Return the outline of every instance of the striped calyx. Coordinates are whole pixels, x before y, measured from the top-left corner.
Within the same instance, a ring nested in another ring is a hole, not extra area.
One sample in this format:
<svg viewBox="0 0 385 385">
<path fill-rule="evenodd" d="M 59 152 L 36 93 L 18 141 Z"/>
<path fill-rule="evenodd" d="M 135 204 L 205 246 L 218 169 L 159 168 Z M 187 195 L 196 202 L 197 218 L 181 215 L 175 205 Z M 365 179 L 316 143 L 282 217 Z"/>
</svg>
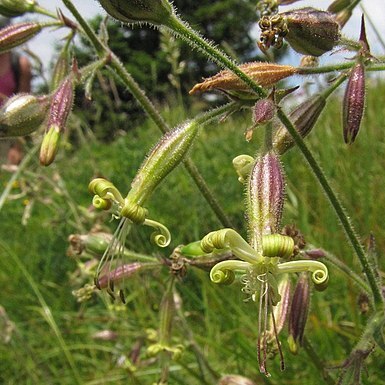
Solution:
<svg viewBox="0 0 385 385">
<path fill-rule="evenodd" d="M 285 186 L 284 177 L 281 165 L 277 155 L 273 151 L 269 151 L 257 157 L 250 175 L 247 187 L 247 216 L 249 228 L 249 236 L 252 247 L 258 251 L 263 252 L 262 236 L 279 232 L 282 215 L 284 200 L 284 194 Z"/>
</svg>

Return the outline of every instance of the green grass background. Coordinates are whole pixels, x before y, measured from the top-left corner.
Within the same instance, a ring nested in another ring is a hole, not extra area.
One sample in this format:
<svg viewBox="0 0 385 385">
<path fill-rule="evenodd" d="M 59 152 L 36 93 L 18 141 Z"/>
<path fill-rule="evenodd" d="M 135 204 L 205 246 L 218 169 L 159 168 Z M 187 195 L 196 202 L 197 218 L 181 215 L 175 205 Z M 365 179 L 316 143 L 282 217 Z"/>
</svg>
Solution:
<svg viewBox="0 0 385 385">
<path fill-rule="evenodd" d="M 0 342 L 0 382 L 6 384 L 152 384 L 158 378 L 159 366 L 146 355 L 146 329 L 157 329 L 159 305 L 167 280 L 167 271 L 143 274 L 130 280 L 126 306 L 112 306 L 107 297 L 99 296 L 80 306 L 73 296 L 69 276 L 76 268 L 76 262 L 66 256 L 67 236 L 82 229 L 89 231 L 93 220 L 81 215 L 77 219 L 72 213 L 89 206 L 92 201 L 86 187 L 93 176 L 102 175 L 113 182 L 123 192 L 127 191 L 131 180 L 146 154 L 160 135 L 152 123 L 148 122 L 107 145 L 94 140 L 82 125 L 75 134 L 80 146 L 62 148 L 57 162 L 48 169 L 38 168 L 36 159 L 18 181 L 30 187 L 31 192 L 27 199 L 35 201 L 31 217 L 25 226 L 20 223 L 25 206 L 22 199 L 8 201 L 0 213 L 0 300 L 15 328 L 8 343 Z M 178 282 L 177 288 L 183 303 L 183 314 L 194 335 L 188 335 L 179 316 L 174 324 L 174 343 L 186 346 L 179 361 L 172 363 L 170 384 L 215 384 L 207 369 L 203 377 L 193 349 L 195 343 L 199 345 L 211 366 L 218 374 L 231 373 L 248 376 L 258 384 L 323 384 L 323 379 L 302 348 L 296 357 L 289 353 L 286 342 L 287 332 L 281 334 L 287 369 L 280 373 L 277 358 L 269 363 L 272 378 L 259 375 L 256 355 L 257 309 L 254 303 L 245 302 L 238 284 L 228 287 L 216 286 L 210 282 L 207 273 L 189 270 L 183 281 Z M 339 195 L 352 219 L 358 232 L 364 240 L 371 232 L 376 236 L 380 266 L 384 269 L 383 254 L 385 243 L 383 221 L 385 210 L 385 140 L 385 84 L 376 84 L 369 88 L 365 115 L 358 139 L 351 147 L 343 144 L 340 120 L 341 102 L 336 98 L 329 105 L 307 141 Z M 243 153 L 254 155 L 262 138 L 258 132 L 249 144 L 244 139 L 244 131 L 250 124 L 250 113 L 233 116 L 223 123 L 214 124 L 204 129 L 190 154 L 196 163 L 236 228 L 245 235 L 243 190 L 231 165 L 232 158 Z M 360 291 L 349 278 L 330 268 L 330 286 L 325 292 L 312 294 L 310 315 L 307 324 L 306 335 L 327 368 L 341 364 L 359 339 L 368 316 L 360 313 L 357 301 Z M 310 243 L 330 251 L 360 274 L 360 267 L 328 202 L 298 151 L 292 149 L 282 160 L 287 176 L 287 197 L 283 224 L 296 224 Z M 182 167 L 178 167 L 158 189 L 148 205 L 152 217 L 167 225 L 173 236 L 172 247 L 159 251 L 149 244 L 149 231 L 140 228 L 131 235 L 130 246 L 135 251 L 168 256 L 174 246 L 196 240 L 221 226 Z M 376 350 L 368 359 L 363 384 L 382 384 L 385 373 L 384 354 Z M 142 341 L 141 360 L 143 365 L 132 373 L 127 363 L 119 366 L 137 341 Z M 166 107 L 163 112 L 170 125 L 180 122 L 187 115 L 178 108 Z M 115 341 L 103 341 L 92 339 L 93 333 L 107 328 L 119 334 Z M 4 188 L 10 175 L 2 171 L 1 182 Z M 117 222 L 108 223 L 108 217 L 103 223 L 113 229 Z M 329 373 L 336 378 L 338 371 L 333 369 Z"/>
</svg>

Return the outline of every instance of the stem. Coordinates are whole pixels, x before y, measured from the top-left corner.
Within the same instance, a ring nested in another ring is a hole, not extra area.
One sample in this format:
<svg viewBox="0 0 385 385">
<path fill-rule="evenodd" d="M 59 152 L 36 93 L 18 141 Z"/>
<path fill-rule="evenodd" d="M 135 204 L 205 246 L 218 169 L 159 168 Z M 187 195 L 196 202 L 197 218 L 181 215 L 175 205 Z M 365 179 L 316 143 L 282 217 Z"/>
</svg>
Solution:
<svg viewBox="0 0 385 385">
<path fill-rule="evenodd" d="M 47 16 L 51 18 L 57 19 L 58 18 L 56 14 L 40 6 L 35 6 L 33 9 L 33 13 L 36 13 Z"/>
<path fill-rule="evenodd" d="M 316 350 L 315 350 L 306 336 L 304 336 L 303 341 L 303 347 L 305 351 L 311 360 L 314 365 L 318 370 L 322 374 L 323 378 L 328 385 L 335 385 L 335 381 L 329 374 L 325 369 L 323 363 L 317 354 Z"/>
<path fill-rule="evenodd" d="M 22 172 L 27 166 L 32 158 L 36 153 L 38 149 L 40 146 L 40 144 L 32 148 L 23 159 L 22 161 L 8 182 L 3 192 L 0 197 L 0 212 L 4 204 L 12 189 L 12 187 L 14 183 L 20 175 Z"/>
<path fill-rule="evenodd" d="M 378 286 L 373 269 L 370 265 L 364 250 L 356 234 L 350 219 L 347 215 L 342 205 L 330 185 L 325 175 L 295 127 L 281 109 L 278 109 L 277 114 L 278 117 L 285 126 L 295 142 L 325 193 L 329 201 L 341 223 L 347 237 L 359 259 L 363 270 L 367 277 L 371 290 L 373 294 L 374 304 L 382 308 L 384 305 L 383 299 L 380 288 Z"/>
<path fill-rule="evenodd" d="M 104 46 L 98 38 L 97 36 L 90 26 L 86 21 L 81 15 L 73 4 L 71 0 L 62 0 L 62 1 L 69 11 L 70 11 L 81 26 L 82 27 L 84 32 L 87 36 L 97 52 L 100 57 L 101 53 L 103 55 L 108 51 L 107 47 Z"/>
<path fill-rule="evenodd" d="M 108 52 L 111 56 L 110 66 L 114 75 L 119 77 L 147 114 L 154 122 L 159 129 L 164 133 L 170 129 L 165 121 L 141 88 L 127 71 L 117 56 L 101 43 L 97 36 L 74 6 L 71 0 L 62 0 L 67 7 L 82 27 L 84 32 L 97 52 L 98 55 L 102 60 Z M 200 173 L 198 169 L 188 156 L 183 162 L 185 167 L 196 184 L 199 190 L 223 226 L 228 227 L 232 227 L 231 222 L 218 202 L 213 193 L 209 188 L 204 178 Z"/>
<path fill-rule="evenodd" d="M 176 16 L 174 14 L 167 22 L 166 27 L 202 52 L 212 60 L 221 66 L 230 70 L 236 75 L 256 93 L 261 98 L 266 97 L 266 92 L 241 70 L 240 70 L 235 62 L 230 59 L 211 43 L 208 42 L 203 38 L 194 30 Z"/>
</svg>

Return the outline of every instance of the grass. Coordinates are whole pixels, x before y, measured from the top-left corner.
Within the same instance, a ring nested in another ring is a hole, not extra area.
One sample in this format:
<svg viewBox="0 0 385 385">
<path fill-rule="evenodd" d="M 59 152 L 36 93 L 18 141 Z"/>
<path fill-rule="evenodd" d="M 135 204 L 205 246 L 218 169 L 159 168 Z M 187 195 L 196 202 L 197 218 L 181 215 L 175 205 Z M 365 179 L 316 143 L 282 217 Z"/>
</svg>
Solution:
<svg viewBox="0 0 385 385">
<path fill-rule="evenodd" d="M 76 262 L 66 256 L 68 234 L 89 230 L 96 222 L 113 230 L 116 223 L 108 223 L 108 218 L 93 215 L 86 210 L 91 200 L 86 186 L 93 177 L 100 174 L 114 182 L 121 191 L 125 191 L 145 155 L 160 135 L 152 123 L 146 123 L 107 146 L 92 139 L 86 131 L 78 149 L 62 150 L 53 168 L 40 169 L 35 159 L 18 182 L 27 185 L 28 195 L 21 199 L 7 201 L 1 212 L 0 261 L 1 303 L 14 327 L 10 342 L 0 344 L 0 382 L 7 384 L 151 384 L 158 378 L 159 368 L 145 352 L 149 344 L 148 329 L 158 329 L 159 302 L 166 286 L 167 272 L 159 270 L 135 277 L 130 282 L 126 306 L 112 305 L 106 296 L 95 297 L 85 304 L 78 304 L 71 293 L 75 288 L 70 274 L 77 268 Z M 170 384 L 215 384 L 213 374 L 234 373 L 250 376 L 257 384 L 321 384 L 320 374 L 310 361 L 303 348 L 295 358 L 288 352 L 285 331 L 281 337 L 287 366 L 285 373 L 280 372 L 277 358 L 270 363 L 271 378 L 265 378 L 258 374 L 256 347 L 257 329 L 257 307 L 251 303 L 245 303 L 238 284 L 223 288 L 211 284 L 205 272 L 189 270 L 186 277 L 176 285 L 183 304 L 183 310 L 175 321 L 173 343 L 185 345 L 181 360 L 172 363 Z M 308 141 L 352 218 L 358 232 L 364 240 L 372 232 L 376 238 L 381 270 L 385 270 L 381 252 L 385 246 L 382 225 L 385 202 L 383 170 L 385 166 L 384 123 L 385 115 L 381 98 L 385 93 L 385 84 L 378 84 L 369 89 L 366 114 L 357 142 L 349 148 L 343 144 L 340 123 L 341 103 L 337 100 L 329 105 Z M 368 315 L 361 314 L 357 302 L 360 291 L 351 280 L 331 267 L 330 287 L 323 293 L 314 293 L 306 333 L 318 355 L 330 368 L 343 362 L 359 338 Z M 304 234 L 308 242 L 332 252 L 360 275 L 360 268 L 335 216 L 299 153 L 292 149 L 283 159 L 287 177 L 287 199 L 283 224 L 295 223 Z M 203 131 L 191 154 L 236 228 L 244 233 L 243 188 L 237 181 L 231 165 L 232 158 L 242 153 L 255 154 L 260 138 L 259 134 L 249 143 L 245 142 L 242 131 L 250 125 L 250 117 L 235 116 L 223 123 L 209 127 Z M 205 233 L 222 227 L 180 166 L 158 189 L 148 206 L 152 216 L 168 226 L 173 236 L 172 247 L 155 253 L 168 256 L 176 245 L 200 239 Z M 368 376 L 363 384 L 381 384 L 384 374 L 383 353 L 376 351 L 368 359 Z M 148 243 L 149 231 L 140 229 L 132 234 L 130 247 L 137 252 L 152 253 L 155 249 Z M 94 333 L 106 329 L 115 331 L 119 337 L 112 341 L 103 341 L 93 338 Z M 173 107 L 164 111 L 167 120 L 177 124 L 185 114 Z M 134 347 L 140 346 L 140 363 L 133 372 L 129 357 Z M 26 202 L 35 202 L 30 219 L 24 226 L 21 222 Z M 3 173 L 0 178 L 4 187 L 10 175 Z M 199 345 L 205 360 L 195 350 Z M 335 377 L 336 369 L 329 372 Z"/>
</svg>

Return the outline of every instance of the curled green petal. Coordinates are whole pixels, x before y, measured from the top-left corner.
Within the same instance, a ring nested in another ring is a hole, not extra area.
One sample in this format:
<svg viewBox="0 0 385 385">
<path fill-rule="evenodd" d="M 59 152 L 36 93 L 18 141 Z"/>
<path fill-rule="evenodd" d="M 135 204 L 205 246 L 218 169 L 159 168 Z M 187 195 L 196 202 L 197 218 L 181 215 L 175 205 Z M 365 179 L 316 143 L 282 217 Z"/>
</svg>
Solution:
<svg viewBox="0 0 385 385">
<path fill-rule="evenodd" d="M 240 259 L 250 263 L 255 263 L 261 260 L 262 256 L 257 253 L 236 231 L 227 228 L 212 232 L 208 234 L 203 238 L 201 242 L 201 246 L 202 250 L 206 253 L 210 253 L 215 249 L 229 249 Z"/>
<path fill-rule="evenodd" d="M 125 217 L 129 219 L 134 223 L 138 224 L 142 224 L 146 219 L 146 217 L 148 213 L 147 209 L 146 209 L 139 205 L 128 200 L 128 199 L 124 199 L 124 204 L 120 212 L 121 216 Z"/>
<path fill-rule="evenodd" d="M 297 261 L 293 261 L 287 262 L 277 265 L 277 273 L 296 273 L 303 272 L 307 271 L 312 272 L 312 280 L 314 284 L 316 289 L 320 291 L 326 289 L 328 282 L 329 277 L 327 268 L 322 262 L 310 260 L 301 260 Z"/>
<path fill-rule="evenodd" d="M 93 206 L 98 209 L 102 210 L 106 210 L 110 209 L 112 205 L 110 200 L 108 199 L 104 199 L 97 195 L 96 194 L 93 198 L 92 203 Z"/>
<path fill-rule="evenodd" d="M 211 269 L 210 274 L 210 278 L 212 282 L 219 284 L 224 284 L 228 285 L 232 283 L 235 279 L 235 275 L 234 271 L 245 271 L 250 268 L 250 263 L 246 262 L 234 260 L 230 260 L 228 261 L 223 261 L 217 264 Z"/>
<path fill-rule="evenodd" d="M 124 200 L 119 191 L 111 182 L 103 178 L 96 178 L 91 181 L 88 187 L 91 193 L 95 194 L 104 199 L 111 199 L 118 203 L 122 205 L 124 204 Z"/>
<path fill-rule="evenodd" d="M 262 237 L 263 255 L 267 257 L 277 257 L 288 258 L 293 254 L 294 250 L 294 241 L 291 237 L 278 234 L 273 234 L 269 235 L 265 235 Z"/>
<path fill-rule="evenodd" d="M 156 232 L 155 230 L 151 235 L 151 241 L 158 246 L 163 248 L 168 246 L 170 244 L 171 240 L 171 235 L 167 227 L 160 223 L 152 220 L 147 219 L 142 223 L 145 225 L 155 228 Z"/>
<path fill-rule="evenodd" d="M 235 170 L 238 175 L 238 180 L 240 183 L 244 183 L 248 178 L 252 167 L 254 163 L 254 158 L 248 155 L 242 154 L 244 155 L 240 155 L 233 159 L 232 163 Z"/>
</svg>

